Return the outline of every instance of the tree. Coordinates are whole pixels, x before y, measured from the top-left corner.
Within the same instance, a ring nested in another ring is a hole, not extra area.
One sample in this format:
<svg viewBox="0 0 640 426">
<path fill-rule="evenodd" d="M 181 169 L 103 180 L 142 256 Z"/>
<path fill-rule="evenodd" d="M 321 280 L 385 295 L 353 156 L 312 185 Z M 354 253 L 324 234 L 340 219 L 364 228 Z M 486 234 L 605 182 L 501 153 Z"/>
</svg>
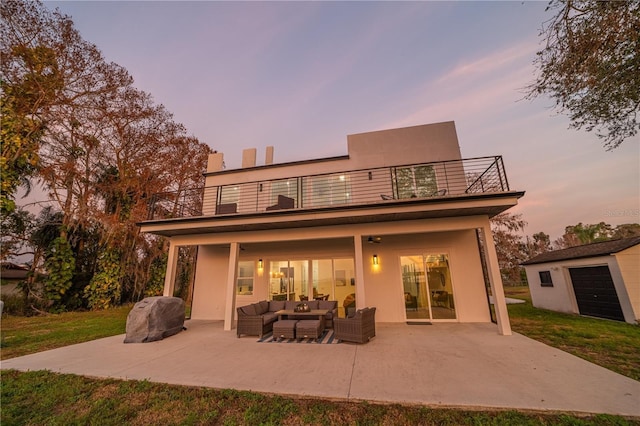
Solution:
<svg viewBox="0 0 640 426">
<path fill-rule="evenodd" d="M 32 0 L 6 0 L 1 3 L 2 17 L 1 62 L 3 104 L 13 108 L 6 116 L 12 120 L 7 128 L 27 141 L 11 139 L 16 147 L 27 147 L 26 168 L 12 166 L 10 170 L 18 173 L 11 183 L 34 175 L 42 183 L 59 213 L 60 222 L 55 227 L 55 249 L 39 253 L 50 278 L 45 296 L 52 297 L 57 309 L 87 306 L 97 308 L 142 297 L 148 284 L 157 285 L 156 266 L 165 262 L 167 243 L 157 236 L 141 235 L 136 223 L 147 218 L 148 201 L 154 193 L 176 191 L 176 200 L 185 200 L 187 194 L 197 194 L 191 189 L 204 185 L 203 175 L 210 147 L 187 135 L 184 126 L 174 121 L 171 113 L 162 105 L 156 104 L 151 95 L 135 88 L 128 72 L 117 64 L 107 62 L 98 48 L 81 37 L 70 18 L 58 10 L 50 11 L 41 2 Z M 188 197 L 188 208 L 200 211 L 202 198 Z M 10 201 L 16 184 L 12 183 L 3 197 Z M 5 151 L 5 112 L 3 108 L 3 158 Z M 34 126 L 37 131 L 21 131 L 28 125 Z M 15 230 L 21 231 L 16 215 Z M 70 278 L 68 265 L 74 265 Z"/>
<path fill-rule="evenodd" d="M 555 11 L 555 16 L 545 23 L 540 34 L 545 40 L 545 47 L 538 53 L 534 63 L 539 72 L 536 81 L 528 87 L 528 97 L 532 99 L 544 93 L 551 96 L 555 101 L 556 108 L 569 115 L 574 129 L 595 130 L 607 150 L 615 149 L 626 139 L 636 135 L 638 131 L 637 113 L 640 109 L 640 30 L 640 0 L 612 1 L 588 0 L 551 0 L 546 10 Z"/>
<path fill-rule="evenodd" d="M 0 215 L 0 229 L 2 229 L 2 233 L 0 236 L 0 260 L 5 261 L 29 253 L 28 242 L 29 244 L 29 235 L 34 225 L 35 220 L 35 216 L 29 212 L 21 208 L 17 208 L 10 213 Z"/>
<path fill-rule="evenodd" d="M 527 258 L 531 258 L 543 253 L 547 252 L 552 250 L 552 246 L 549 234 L 542 232 L 537 233 L 533 234 L 531 238 L 527 237 Z"/>
<path fill-rule="evenodd" d="M 525 243 L 523 237 L 520 233 L 524 231 L 527 222 L 522 219 L 522 214 L 513 214 L 505 212 L 495 216 L 491 220 L 492 231 L 495 243 L 498 260 L 501 272 L 507 284 L 516 285 L 520 285 L 522 281 L 522 267 L 519 265 L 528 258 Z"/>
<path fill-rule="evenodd" d="M 51 246 L 45 263 L 48 275 L 45 280 L 45 285 L 44 293 L 48 300 L 52 302 L 51 310 L 55 311 L 64 311 L 66 307 L 65 299 L 69 297 L 67 292 L 73 284 L 72 280 L 75 267 L 75 259 L 64 231 L 59 237 L 54 240 Z"/>
<path fill-rule="evenodd" d="M 636 223 L 632 223 L 628 224 L 622 224 L 615 227 L 610 237 L 614 239 L 623 238 L 627 238 L 636 236 L 640 236 L 640 224 Z"/>
<path fill-rule="evenodd" d="M 101 254 L 98 261 L 98 271 L 92 278 L 89 284 L 84 288 L 85 297 L 87 298 L 89 307 L 94 310 L 107 309 L 111 307 L 118 306 L 120 302 L 122 288 L 120 264 L 120 255 L 117 248 L 113 247 L 107 247 Z"/>
<path fill-rule="evenodd" d="M 1 133 L 0 180 L 1 184 L 0 199 L 0 211 L 1 215 L 10 214 L 15 208 L 14 194 L 19 186 L 30 187 L 28 179 L 36 172 L 39 159 L 38 155 L 40 140 L 45 129 L 45 123 L 39 116 L 40 111 L 47 107 L 61 86 L 61 82 L 58 74 L 55 53 L 52 49 L 44 46 L 29 47 L 17 44 L 10 49 L 3 49 L 2 62 L 12 57 L 15 67 L 23 70 L 19 77 L 9 81 L 4 75 L 0 83 L 1 93 Z M 1 33 L 4 38 L 7 29 L 3 22 Z"/>
<path fill-rule="evenodd" d="M 555 242 L 556 248 L 567 248 L 611 239 L 612 231 L 611 225 L 604 222 L 601 222 L 597 224 L 582 224 L 581 222 L 575 225 L 565 227 L 565 232 L 563 236 Z"/>
</svg>

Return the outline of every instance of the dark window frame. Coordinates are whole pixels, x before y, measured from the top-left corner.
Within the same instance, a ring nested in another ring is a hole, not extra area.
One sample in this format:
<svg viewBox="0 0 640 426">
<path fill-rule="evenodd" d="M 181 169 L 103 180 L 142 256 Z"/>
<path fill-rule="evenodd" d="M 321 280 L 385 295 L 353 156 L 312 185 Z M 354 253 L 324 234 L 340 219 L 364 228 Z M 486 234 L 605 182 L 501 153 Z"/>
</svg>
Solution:
<svg viewBox="0 0 640 426">
<path fill-rule="evenodd" d="M 552 287 L 554 286 L 550 271 L 546 270 L 544 271 L 539 271 L 540 285 L 543 287 Z"/>
</svg>

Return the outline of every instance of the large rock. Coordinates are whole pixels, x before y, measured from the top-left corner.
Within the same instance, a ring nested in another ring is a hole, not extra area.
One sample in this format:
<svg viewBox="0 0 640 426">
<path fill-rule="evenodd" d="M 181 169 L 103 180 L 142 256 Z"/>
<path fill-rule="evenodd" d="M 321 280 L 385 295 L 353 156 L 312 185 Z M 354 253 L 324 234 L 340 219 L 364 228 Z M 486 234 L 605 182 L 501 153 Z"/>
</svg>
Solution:
<svg viewBox="0 0 640 426">
<path fill-rule="evenodd" d="M 128 315 L 126 326 L 126 337 L 123 343 L 140 343 L 156 341 L 173 335 L 178 333 L 184 329 L 185 309 L 185 304 L 182 298 L 157 296 L 158 297 L 148 297 L 135 304 L 133 308 Z"/>
</svg>

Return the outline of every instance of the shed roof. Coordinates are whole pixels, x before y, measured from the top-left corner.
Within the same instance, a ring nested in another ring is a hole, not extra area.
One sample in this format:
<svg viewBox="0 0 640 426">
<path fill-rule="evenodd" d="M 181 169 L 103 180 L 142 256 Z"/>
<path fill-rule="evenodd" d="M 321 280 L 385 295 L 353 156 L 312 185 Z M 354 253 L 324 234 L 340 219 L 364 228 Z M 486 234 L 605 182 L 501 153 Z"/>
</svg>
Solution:
<svg viewBox="0 0 640 426">
<path fill-rule="evenodd" d="M 539 264 L 564 260 L 586 258 L 613 254 L 634 246 L 640 244 L 640 236 L 613 240 L 599 242 L 543 253 L 530 259 L 521 265 Z"/>
</svg>

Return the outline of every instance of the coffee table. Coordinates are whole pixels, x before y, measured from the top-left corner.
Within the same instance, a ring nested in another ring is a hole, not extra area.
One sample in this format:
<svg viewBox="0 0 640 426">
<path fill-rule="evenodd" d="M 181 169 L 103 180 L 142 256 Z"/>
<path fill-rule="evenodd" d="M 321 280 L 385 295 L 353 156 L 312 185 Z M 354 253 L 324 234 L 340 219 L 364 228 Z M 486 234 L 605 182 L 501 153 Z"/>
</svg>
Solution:
<svg viewBox="0 0 640 426">
<path fill-rule="evenodd" d="M 297 312 L 292 309 L 288 310 L 280 310 L 274 313 L 278 316 L 279 320 L 281 320 L 285 317 L 293 316 L 300 317 L 309 317 L 313 318 L 314 317 L 322 320 L 329 311 L 330 310 L 324 309 L 315 309 L 308 312 Z"/>
</svg>

